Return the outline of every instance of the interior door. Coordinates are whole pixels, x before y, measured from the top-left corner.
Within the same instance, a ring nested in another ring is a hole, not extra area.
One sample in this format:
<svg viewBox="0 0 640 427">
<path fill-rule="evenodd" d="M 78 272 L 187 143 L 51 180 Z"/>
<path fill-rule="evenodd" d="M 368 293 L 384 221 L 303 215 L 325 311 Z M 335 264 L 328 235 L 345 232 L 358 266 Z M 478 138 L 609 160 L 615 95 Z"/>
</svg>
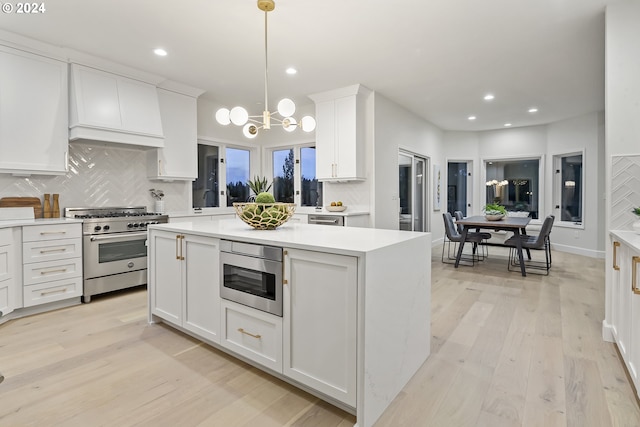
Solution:
<svg viewBox="0 0 640 427">
<path fill-rule="evenodd" d="M 451 161 L 447 163 L 448 168 L 447 173 L 447 211 L 453 215 L 455 211 L 461 211 L 465 218 L 471 211 L 471 196 L 470 192 L 472 187 L 471 176 L 472 167 L 471 162 L 463 161 Z"/>
<path fill-rule="evenodd" d="M 427 159 L 408 152 L 400 151 L 398 156 L 399 172 L 399 229 L 410 231 L 428 231 L 428 226 L 426 214 L 427 210 L 426 204 L 428 188 Z"/>
</svg>

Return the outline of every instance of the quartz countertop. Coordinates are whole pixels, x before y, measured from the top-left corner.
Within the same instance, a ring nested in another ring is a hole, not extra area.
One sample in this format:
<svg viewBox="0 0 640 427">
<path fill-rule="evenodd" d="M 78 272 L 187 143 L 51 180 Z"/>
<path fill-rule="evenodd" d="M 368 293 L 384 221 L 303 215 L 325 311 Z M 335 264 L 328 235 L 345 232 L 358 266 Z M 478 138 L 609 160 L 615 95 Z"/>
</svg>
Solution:
<svg viewBox="0 0 640 427">
<path fill-rule="evenodd" d="M 15 227 L 27 226 L 42 225 L 58 224 L 65 223 L 82 223 L 81 219 L 68 218 L 62 217 L 60 218 L 48 218 L 26 219 L 14 219 L 0 220 L 0 228 Z"/>
<path fill-rule="evenodd" d="M 274 230 L 256 230 L 238 219 L 227 219 L 213 222 L 185 222 L 151 225 L 147 228 L 174 232 L 200 235 L 225 239 L 287 247 L 358 256 L 377 249 L 401 243 L 412 239 L 427 238 L 431 239 L 430 233 L 355 227 L 334 227 L 330 226 L 301 224 L 288 222 Z"/>
<path fill-rule="evenodd" d="M 640 235 L 633 231 L 621 230 L 611 230 L 610 233 L 622 241 L 626 244 L 640 251 Z"/>
</svg>

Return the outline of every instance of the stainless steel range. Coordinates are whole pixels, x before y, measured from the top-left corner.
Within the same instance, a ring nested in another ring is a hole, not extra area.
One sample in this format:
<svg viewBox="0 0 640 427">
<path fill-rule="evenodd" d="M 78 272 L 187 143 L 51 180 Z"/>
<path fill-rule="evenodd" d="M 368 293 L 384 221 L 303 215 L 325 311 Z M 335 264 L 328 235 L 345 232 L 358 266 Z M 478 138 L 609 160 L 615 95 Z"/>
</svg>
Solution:
<svg viewBox="0 0 640 427">
<path fill-rule="evenodd" d="M 106 207 L 104 208 L 65 208 L 64 217 L 83 219 L 83 274 L 84 278 L 83 295 L 83 302 L 88 303 L 93 295 L 146 284 L 147 280 L 147 224 L 168 223 L 168 215 L 147 212 L 146 207 Z"/>
</svg>

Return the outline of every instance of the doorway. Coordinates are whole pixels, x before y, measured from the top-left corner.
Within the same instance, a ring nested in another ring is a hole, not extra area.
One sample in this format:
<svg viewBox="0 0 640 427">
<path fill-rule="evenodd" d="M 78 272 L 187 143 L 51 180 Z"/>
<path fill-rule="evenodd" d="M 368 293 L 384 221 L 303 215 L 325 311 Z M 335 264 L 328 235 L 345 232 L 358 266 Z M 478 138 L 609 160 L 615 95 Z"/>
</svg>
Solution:
<svg viewBox="0 0 640 427">
<path fill-rule="evenodd" d="M 427 163 L 427 159 L 406 151 L 401 150 L 398 157 L 399 171 L 399 230 L 416 231 L 428 231 L 428 225 L 426 215 L 427 210 L 426 205 L 428 184 Z"/>
<path fill-rule="evenodd" d="M 461 211 L 466 218 L 471 211 L 471 191 L 472 185 L 471 178 L 472 162 L 468 161 L 449 161 L 447 165 L 447 210 L 452 216 L 455 211 Z"/>
</svg>

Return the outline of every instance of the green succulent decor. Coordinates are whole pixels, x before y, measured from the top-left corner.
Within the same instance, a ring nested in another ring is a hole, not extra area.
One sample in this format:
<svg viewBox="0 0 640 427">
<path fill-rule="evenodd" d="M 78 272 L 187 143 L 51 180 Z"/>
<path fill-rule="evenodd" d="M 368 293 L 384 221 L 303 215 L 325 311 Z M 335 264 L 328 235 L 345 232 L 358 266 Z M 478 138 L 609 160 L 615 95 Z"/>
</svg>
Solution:
<svg viewBox="0 0 640 427">
<path fill-rule="evenodd" d="M 506 208 L 499 204 L 495 203 L 493 204 L 488 204 L 484 207 L 484 211 L 486 215 L 506 215 L 507 213 Z"/>
<path fill-rule="evenodd" d="M 633 208 L 631 212 L 640 217 L 640 207 L 636 207 L 634 208 Z"/>
<path fill-rule="evenodd" d="M 271 188 L 271 184 L 269 184 L 267 178 L 263 177 L 255 176 L 253 181 L 248 179 L 247 184 L 253 193 L 257 195 L 264 192 L 268 192 Z"/>
</svg>

